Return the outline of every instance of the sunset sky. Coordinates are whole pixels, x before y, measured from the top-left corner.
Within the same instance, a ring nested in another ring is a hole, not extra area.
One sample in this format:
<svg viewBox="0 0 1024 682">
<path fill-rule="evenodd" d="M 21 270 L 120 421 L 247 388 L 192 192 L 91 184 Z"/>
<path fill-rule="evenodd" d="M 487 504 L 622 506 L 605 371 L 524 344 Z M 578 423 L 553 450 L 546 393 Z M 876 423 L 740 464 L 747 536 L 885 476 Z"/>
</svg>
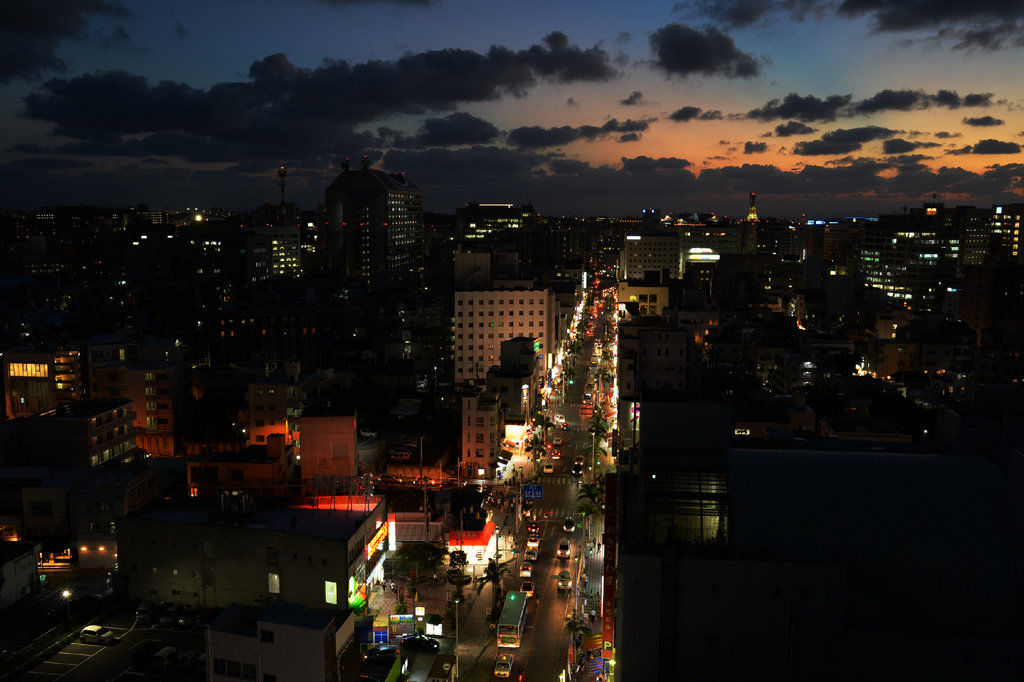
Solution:
<svg viewBox="0 0 1024 682">
<path fill-rule="evenodd" d="M 747 192 L 758 192 L 762 215 L 871 214 L 917 203 L 936 192 L 949 204 L 1023 201 L 1024 86 L 1018 76 L 1024 52 L 1024 1 L 890 0 L 696 0 L 678 3 L 421 1 L 265 0 L 42 0 L 17 9 L 0 28 L 0 208 L 33 208 L 46 204 L 252 207 L 277 198 L 276 167 L 289 166 L 288 198 L 313 209 L 345 157 L 370 156 L 375 166 L 403 172 L 423 188 L 426 209 L 450 212 L 466 201 L 532 201 L 542 213 L 626 215 L 648 205 L 670 211 L 744 212 Z"/>
</svg>

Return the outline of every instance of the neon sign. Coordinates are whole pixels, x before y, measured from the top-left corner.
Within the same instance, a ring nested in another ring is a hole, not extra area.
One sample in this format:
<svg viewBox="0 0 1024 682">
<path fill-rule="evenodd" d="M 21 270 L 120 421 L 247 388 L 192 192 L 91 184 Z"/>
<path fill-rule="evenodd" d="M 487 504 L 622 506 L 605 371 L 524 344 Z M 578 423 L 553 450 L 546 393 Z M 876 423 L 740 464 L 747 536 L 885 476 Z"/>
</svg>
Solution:
<svg viewBox="0 0 1024 682">
<path fill-rule="evenodd" d="M 389 529 L 389 524 L 382 524 L 366 547 L 366 556 L 369 558 L 382 549 L 384 544 L 388 537 Z"/>
</svg>

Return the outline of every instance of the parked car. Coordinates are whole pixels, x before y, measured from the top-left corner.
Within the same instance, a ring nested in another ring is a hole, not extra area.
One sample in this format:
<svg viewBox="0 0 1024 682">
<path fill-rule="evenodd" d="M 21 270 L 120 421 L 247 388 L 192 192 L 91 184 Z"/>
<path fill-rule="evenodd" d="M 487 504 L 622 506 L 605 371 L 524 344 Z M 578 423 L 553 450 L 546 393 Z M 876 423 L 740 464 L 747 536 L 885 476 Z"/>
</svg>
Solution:
<svg viewBox="0 0 1024 682">
<path fill-rule="evenodd" d="M 364 655 L 364 660 L 371 660 L 383 658 L 390 658 L 399 655 L 399 648 L 391 645 L 378 645 L 368 649 Z"/>
<path fill-rule="evenodd" d="M 98 625 L 88 625 L 81 630 L 80 635 L 80 639 L 82 643 L 86 643 L 107 645 L 115 643 L 117 639 L 116 635 L 108 628 Z"/>
<path fill-rule="evenodd" d="M 359 435 L 365 438 L 371 438 L 376 439 L 378 436 L 378 432 L 370 430 L 361 428 L 359 431 Z"/>
<path fill-rule="evenodd" d="M 438 652 L 439 648 L 439 642 L 435 639 L 430 638 L 417 634 L 408 636 L 401 638 L 401 647 L 409 649 Z"/>
<path fill-rule="evenodd" d="M 161 626 L 171 626 L 175 625 L 183 610 L 180 604 L 171 604 L 162 614 L 159 622 Z"/>
<path fill-rule="evenodd" d="M 193 606 L 185 606 L 182 610 L 177 620 L 177 626 L 184 628 L 192 628 L 195 624 L 196 608 Z"/>
<path fill-rule="evenodd" d="M 135 623 L 139 625 L 149 625 L 152 620 L 152 612 L 155 604 L 148 600 L 142 600 L 137 607 L 135 615 Z"/>
</svg>

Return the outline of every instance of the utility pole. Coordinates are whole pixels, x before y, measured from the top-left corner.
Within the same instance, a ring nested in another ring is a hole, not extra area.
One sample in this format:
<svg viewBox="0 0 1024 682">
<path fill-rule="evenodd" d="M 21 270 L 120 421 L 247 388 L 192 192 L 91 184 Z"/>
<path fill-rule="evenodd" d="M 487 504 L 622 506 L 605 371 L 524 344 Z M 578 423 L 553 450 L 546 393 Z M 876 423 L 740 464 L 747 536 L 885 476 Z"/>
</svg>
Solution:
<svg viewBox="0 0 1024 682">
<path fill-rule="evenodd" d="M 423 503 L 425 526 L 425 541 L 429 541 L 429 513 L 427 503 L 427 489 L 426 480 L 423 471 L 423 437 L 421 434 L 419 451 L 420 457 L 420 478 L 423 489 Z"/>
</svg>

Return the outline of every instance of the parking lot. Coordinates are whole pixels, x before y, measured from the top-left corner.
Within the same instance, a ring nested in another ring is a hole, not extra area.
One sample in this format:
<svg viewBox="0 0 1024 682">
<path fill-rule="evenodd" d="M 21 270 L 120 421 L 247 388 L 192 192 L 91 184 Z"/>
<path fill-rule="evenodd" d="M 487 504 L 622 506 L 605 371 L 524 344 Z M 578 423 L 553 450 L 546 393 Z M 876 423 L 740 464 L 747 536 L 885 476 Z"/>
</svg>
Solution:
<svg viewBox="0 0 1024 682">
<path fill-rule="evenodd" d="M 175 647 L 179 652 L 205 652 L 204 630 L 198 627 L 186 629 L 134 625 L 134 608 L 127 607 L 105 622 L 97 623 L 108 627 L 120 640 L 113 645 L 84 644 L 76 639 L 58 652 L 23 675 L 22 680 L 45 682 L 67 682 L 105 680 L 205 680 L 205 668 L 195 663 L 189 666 L 173 665 L 169 670 L 133 669 L 133 650 L 148 640 L 156 642 L 160 648 L 167 646 Z"/>
</svg>

